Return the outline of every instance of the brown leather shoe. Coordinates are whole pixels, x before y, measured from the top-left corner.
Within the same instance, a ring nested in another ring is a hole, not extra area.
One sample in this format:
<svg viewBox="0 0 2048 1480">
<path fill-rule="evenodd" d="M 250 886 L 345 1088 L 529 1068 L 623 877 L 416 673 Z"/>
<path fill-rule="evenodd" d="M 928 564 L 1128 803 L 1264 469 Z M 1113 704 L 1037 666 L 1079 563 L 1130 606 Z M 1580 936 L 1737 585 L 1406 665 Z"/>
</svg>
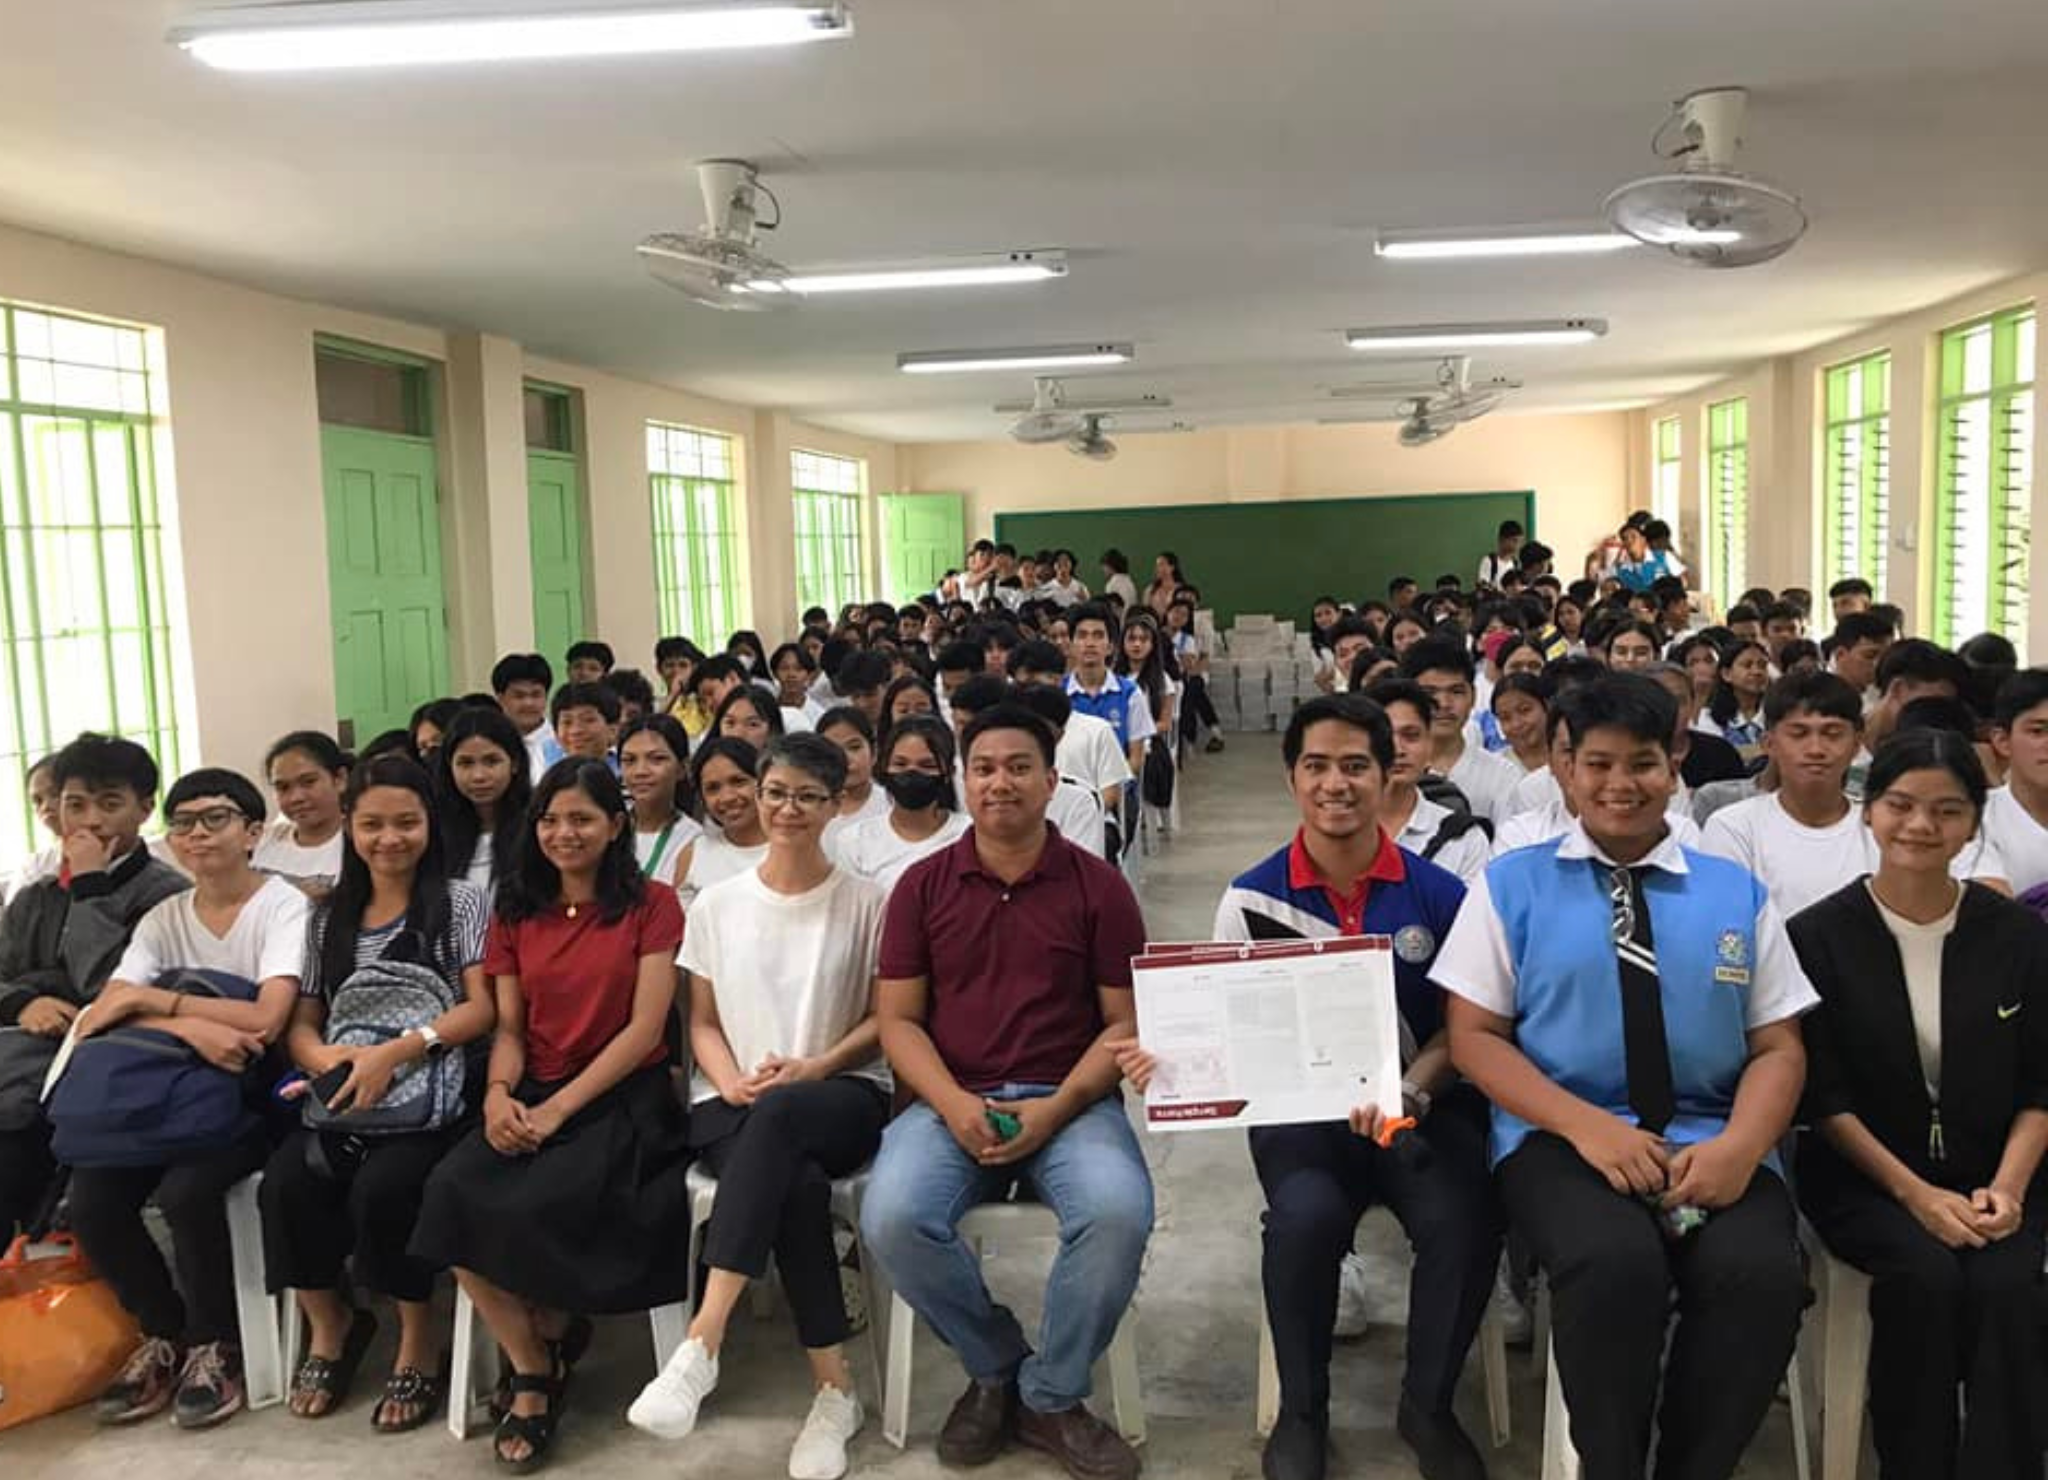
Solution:
<svg viewBox="0 0 2048 1480">
<path fill-rule="evenodd" d="M 1014 1380 L 991 1386 L 972 1380 L 947 1417 L 938 1439 L 937 1454 L 941 1464 L 956 1467 L 974 1467 L 990 1463 L 1004 1451 L 1016 1430 L 1019 1407 L 1018 1390 Z"/>
<path fill-rule="evenodd" d="M 1112 1427 L 1090 1413 L 1084 1405 L 1078 1404 L 1062 1412 L 1046 1414 L 1020 1405 L 1017 1420 L 1017 1437 L 1020 1443 L 1043 1451 L 1058 1459 L 1074 1480 L 1135 1480 L 1141 1469 L 1141 1457 Z"/>
</svg>

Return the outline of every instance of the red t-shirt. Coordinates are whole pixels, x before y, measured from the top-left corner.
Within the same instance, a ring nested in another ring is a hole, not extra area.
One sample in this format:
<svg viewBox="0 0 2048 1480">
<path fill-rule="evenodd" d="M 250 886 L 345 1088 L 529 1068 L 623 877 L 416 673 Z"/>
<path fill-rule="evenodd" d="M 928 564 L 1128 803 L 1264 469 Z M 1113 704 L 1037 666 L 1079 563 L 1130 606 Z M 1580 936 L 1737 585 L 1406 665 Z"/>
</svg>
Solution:
<svg viewBox="0 0 2048 1480">
<path fill-rule="evenodd" d="M 515 923 L 493 917 L 483 962 L 488 975 L 517 975 L 525 1004 L 526 1073 L 532 1078 L 553 1084 L 580 1073 L 629 1023 L 641 957 L 655 954 L 672 961 L 683 935 L 683 917 L 674 889 L 649 885 L 639 903 L 613 924 L 605 922 L 596 906 L 583 906 L 573 920 L 558 906 L 537 917 Z M 666 1049 L 658 1045 L 642 1067 L 660 1063 Z"/>
<path fill-rule="evenodd" d="M 972 829 L 955 843 L 912 866 L 889 895 L 877 974 L 884 979 L 927 978 L 927 1029 L 948 1069 L 963 1088 L 978 1093 L 1008 1083 L 1059 1084 L 1104 1028 L 1096 988 L 1132 986 L 1131 961 L 1146 943 L 1142 916 L 1131 889 L 1117 869 L 1052 832 L 1037 867 L 1009 885 L 980 866 Z"/>
</svg>

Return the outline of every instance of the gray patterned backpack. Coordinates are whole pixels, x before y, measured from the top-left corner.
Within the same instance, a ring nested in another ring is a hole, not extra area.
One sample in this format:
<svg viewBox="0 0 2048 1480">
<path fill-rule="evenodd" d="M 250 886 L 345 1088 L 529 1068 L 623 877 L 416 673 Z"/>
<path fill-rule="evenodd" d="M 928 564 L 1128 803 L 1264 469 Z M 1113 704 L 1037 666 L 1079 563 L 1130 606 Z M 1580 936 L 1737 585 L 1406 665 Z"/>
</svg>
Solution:
<svg viewBox="0 0 2048 1480">
<path fill-rule="evenodd" d="M 454 992 L 442 974 L 431 967 L 388 957 L 360 966 L 332 993 L 324 1037 L 330 1046 L 376 1047 L 400 1037 L 413 1028 L 427 1026 L 457 1004 Z M 309 1129 L 367 1136 L 408 1134 L 439 1129 L 457 1120 L 464 1112 L 465 1054 L 450 1050 L 401 1066 L 383 1098 L 370 1109 L 333 1112 L 309 1094 L 304 1103 L 303 1120 Z"/>
</svg>

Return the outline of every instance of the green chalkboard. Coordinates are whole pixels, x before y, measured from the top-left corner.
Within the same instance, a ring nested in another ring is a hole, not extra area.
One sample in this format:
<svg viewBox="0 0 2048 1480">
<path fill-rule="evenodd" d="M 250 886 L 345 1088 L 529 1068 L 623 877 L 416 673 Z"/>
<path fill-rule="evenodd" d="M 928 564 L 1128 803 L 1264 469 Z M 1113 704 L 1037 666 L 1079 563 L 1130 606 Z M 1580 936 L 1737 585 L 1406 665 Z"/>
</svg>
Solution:
<svg viewBox="0 0 2048 1480">
<path fill-rule="evenodd" d="M 1352 602 L 1385 595 L 1387 582 L 1397 574 L 1412 576 L 1428 588 L 1439 574 L 1456 572 L 1469 589 L 1481 558 L 1493 550 L 1498 524 L 1516 518 L 1535 538 L 1534 491 L 1515 491 L 997 513 L 994 537 L 1026 551 L 1065 547 L 1078 553 L 1080 578 L 1095 592 L 1102 585 L 1098 556 L 1112 546 L 1127 555 L 1140 592 L 1150 579 L 1154 555 L 1172 550 L 1223 628 L 1240 612 L 1264 612 L 1305 624 L 1313 598 L 1327 593 Z"/>
</svg>

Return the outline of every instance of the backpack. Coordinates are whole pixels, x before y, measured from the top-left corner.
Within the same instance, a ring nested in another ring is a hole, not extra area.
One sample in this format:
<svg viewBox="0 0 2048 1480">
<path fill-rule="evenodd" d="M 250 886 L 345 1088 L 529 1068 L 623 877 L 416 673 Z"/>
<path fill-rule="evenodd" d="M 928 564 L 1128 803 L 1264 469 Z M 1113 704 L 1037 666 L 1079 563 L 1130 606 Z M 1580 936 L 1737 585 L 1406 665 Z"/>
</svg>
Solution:
<svg viewBox="0 0 2048 1480">
<path fill-rule="evenodd" d="M 334 990 L 329 1006 L 324 1040 L 331 1046 L 374 1047 L 393 1041 L 415 1028 L 429 1025 L 457 1004 L 455 992 L 441 972 L 417 962 L 386 957 L 359 967 Z M 464 1111 L 465 1054 L 448 1051 L 400 1067 L 381 1101 L 369 1109 L 335 1112 L 309 1094 L 303 1105 L 303 1122 L 309 1129 L 369 1136 L 407 1134 L 440 1129 L 458 1119 Z"/>
<path fill-rule="evenodd" d="M 50 1093 L 46 1109 L 52 1128 L 51 1152 L 59 1162 L 76 1168 L 166 1166 L 219 1148 L 243 1134 L 255 1120 L 244 1081 L 264 1075 L 262 1060 L 243 1075 L 220 1069 L 170 1032 L 122 1025 L 91 1037 L 70 1040 L 70 1055 Z M 224 972 L 182 970 L 165 974 L 154 985 L 177 993 L 254 1002 L 257 984 Z"/>
<path fill-rule="evenodd" d="M 1155 735 L 1150 739 L 1143 762 L 1140 781 L 1141 800 L 1157 809 L 1164 810 L 1172 806 L 1174 796 L 1175 772 L 1169 742 L 1164 736 Z"/>
<path fill-rule="evenodd" d="M 1491 840 L 1491 833 L 1486 821 L 1468 812 L 1453 811 L 1440 821 L 1436 830 L 1420 854 L 1423 859 L 1433 861 L 1442 849 L 1476 829 Z"/>
</svg>

